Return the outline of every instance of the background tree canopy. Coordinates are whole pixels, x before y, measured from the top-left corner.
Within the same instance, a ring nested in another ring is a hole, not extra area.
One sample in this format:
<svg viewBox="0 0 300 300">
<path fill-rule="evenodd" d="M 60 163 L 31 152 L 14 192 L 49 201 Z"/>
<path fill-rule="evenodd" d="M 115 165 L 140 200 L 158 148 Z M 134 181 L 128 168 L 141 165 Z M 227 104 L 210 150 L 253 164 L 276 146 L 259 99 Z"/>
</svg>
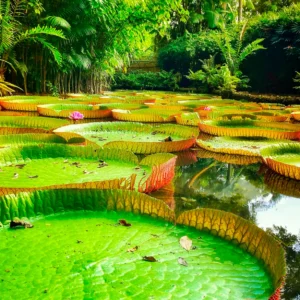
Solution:
<svg viewBox="0 0 300 300">
<path fill-rule="evenodd" d="M 202 68 L 203 61 L 214 54 L 216 66 L 228 63 L 228 59 L 233 52 L 238 53 L 242 48 L 260 41 L 256 49 L 241 63 L 233 76 L 249 78 L 249 90 L 260 92 L 295 93 L 293 78 L 299 70 L 300 12 L 299 0 L 272 1 L 262 0 L 132 0 L 76 0 L 72 1 L 62 0 L 1 0 L 0 5 L 0 80 L 9 90 L 8 82 L 18 85 L 26 92 L 43 93 L 56 91 L 61 93 L 72 92 L 97 93 L 111 85 L 115 72 L 125 72 L 132 59 L 137 59 L 149 52 L 154 57 L 158 53 L 158 62 L 161 70 L 178 74 L 176 78 L 182 78 L 179 84 L 184 87 L 191 85 L 191 81 L 186 77 L 190 71 L 196 72 Z M 222 39 L 228 41 L 226 53 L 220 47 Z M 151 86 L 155 87 L 152 75 L 146 75 L 144 79 L 139 75 L 139 81 L 152 77 Z M 133 86 L 147 86 L 147 84 L 134 83 Z M 244 38 L 239 42 L 241 33 Z M 264 46 L 266 50 L 258 52 Z M 117 80 L 124 77 L 118 75 Z"/>
</svg>

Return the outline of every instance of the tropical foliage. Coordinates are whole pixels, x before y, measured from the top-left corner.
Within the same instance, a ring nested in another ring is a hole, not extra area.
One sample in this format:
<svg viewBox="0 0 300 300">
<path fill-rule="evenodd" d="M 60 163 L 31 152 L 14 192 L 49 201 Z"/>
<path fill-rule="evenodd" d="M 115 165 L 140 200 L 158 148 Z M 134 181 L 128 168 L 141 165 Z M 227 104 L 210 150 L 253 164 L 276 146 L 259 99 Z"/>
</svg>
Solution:
<svg viewBox="0 0 300 300">
<path fill-rule="evenodd" d="M 58 90 L 60 93 L 86 91 L 90 93 L 98 92 L 113 73 L 115 69 L 121 69 L 124 65 L 128 64 L 131 57 L 143 49 L 142 44 L 148 32 L 160 36 L 166 35 L 169 27 L 167 20 L 172 12 L 182 13 L 181 1 L 150 1 L 138 2 L 133 0 L 129 1 L 106 1 L 88 0 L 73 2 L 59 0 L 55 1 L 24 0 L 3 0 L 1 4 L 1 46 L 0 50 L 1 66 L 1 72 L 9 79 L 15 76 L 14 74 L 17 70 L 23 78 L 18 77 L 18 83 L 27 91 L 45 92 Z"/>
<path fill-rule="evenodd" d="M 178 83 L 180 80 L 180 74 L 175 74 L 172 72 L 163 71 L 159 72 L 144 72 L 137 71 L 135 72 L 131 72 L 127 74 L 119 73 L 114 76 L 114 82 L 112 83 L 112 87 L 118 89 L 125 89 L 146 90 L 160 90 L 173 91 L 178 89 Z"/>
<path fill-rule="evenodd" d="M 293 80 L 296 84 L 297 85 L 293 88 L 300 90 L 300 72 L 296 72 L 296 75 L 294 79 Z"/>
<path fill-rule="evenodd" d="M 186 77 L 195 81 L 201 81 L 209 91 L 219 93 L 227 98 L 228 98 L 232 92 L 236 90 L 237 86 L 241 81 L 237 76 L 231 74 L 231 72 L 227 64 L 223 65 L 215 65 L 214 56 L 211 56 L 210 59 L 204 60 L 202 61 L 203 65 L 202 64 L 202 69 L 196 72 L 190 71 L 190 75 Z"/>
</svg>

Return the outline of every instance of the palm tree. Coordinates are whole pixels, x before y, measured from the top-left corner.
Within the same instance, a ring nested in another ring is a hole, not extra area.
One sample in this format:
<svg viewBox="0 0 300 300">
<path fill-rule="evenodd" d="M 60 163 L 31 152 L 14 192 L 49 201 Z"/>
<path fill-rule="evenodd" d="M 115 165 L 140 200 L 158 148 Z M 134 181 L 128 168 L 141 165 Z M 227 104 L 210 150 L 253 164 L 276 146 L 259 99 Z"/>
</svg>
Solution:
<svg viewBox="0 0 300 300">
<path fill-rule="evenodd" d="M 0 78 L 3 82 L 5 79 L 5 73 L 8 67 L 14 70 L 19 70 L 23 76 L 26 76 L 27 70 L 26 64 L 18 59 L 16 55 L 16 48 L 21 45 L 38 44 L 42 45 L 42 47 L 48 50 L 53 56 L 56 62 L 60 64 L 62 60 L 60 52 L 51 43 L 46 40 L 46 36 L 53 36 L 64 39 L 64 35 L 61 30 L 58 30 L 50 26 L 42 26 L 38 25 L 32 28 L 29 28 L 23 23 L 25 18 L 22 18 L 26 15 L 27 5 L 27 1 L 23 0 L 1 0 L 0 3 Z M 26 91 L 26 84 L 25 86 L 25 93 Z"/>
</svg>

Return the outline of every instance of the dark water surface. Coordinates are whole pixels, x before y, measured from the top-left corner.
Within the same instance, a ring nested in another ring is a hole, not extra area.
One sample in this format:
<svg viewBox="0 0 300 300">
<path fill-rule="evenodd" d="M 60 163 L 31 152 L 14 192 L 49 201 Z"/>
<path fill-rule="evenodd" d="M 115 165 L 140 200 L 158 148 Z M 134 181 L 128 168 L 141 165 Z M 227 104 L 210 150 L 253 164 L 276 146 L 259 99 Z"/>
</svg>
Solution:
<svg viewBox="0 0 300 300">
<path fill-rule="evenodd" d="M 229 163 L 223 159 L 224 163 L 211 158 L 200 158 L 196 150 L 189 153 L 179 155 L 178 163 L 182 166 L 177 167 L 176 177 L 171 185 L 163 191 L 155 193 L 155 196 L 165 200 L 175 207 L 177 212 L 198 207 L 213 208 L 231 212 L 251 221 L 263 229 L 272 228 L 277 237 L 284 242 L 287 254 L 288 274 L 283 299 L 300 299 L 300 249 L 299 244 L 300 238 L 300 181 L 292 180 L 279 175 L 267 169 L 264 165 L 259 163 L 244 165 Z M 231 163 L 237 159 L 229 159 Z M 172 200 L 172 190 L 174 192 Z"/>
</svg>

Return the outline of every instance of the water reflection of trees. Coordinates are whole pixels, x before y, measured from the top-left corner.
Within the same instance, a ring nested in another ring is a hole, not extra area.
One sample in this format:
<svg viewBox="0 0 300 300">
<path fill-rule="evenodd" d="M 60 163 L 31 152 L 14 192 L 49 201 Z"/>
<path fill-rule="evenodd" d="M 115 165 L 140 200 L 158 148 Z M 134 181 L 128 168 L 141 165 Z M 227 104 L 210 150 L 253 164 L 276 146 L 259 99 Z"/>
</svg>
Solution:
<svg viewBox="0 0 300 300">
<path fill-rule="evenodd" d="M 286 283 L 283 290 L 283 294 L 282 298 L 287 300 L 294 299 L 300 299 L 300 234 L 297 236 L 292 234 L 288 232 L 286 228 L 279 226 L 273 226 L 273 228 L 267 230 L 277 237 L 282 243 L 286 251 L 287 271 Z"/>
<path fill-rule="evenodd" d="M 295 197 L 300 197 L 300 183 L 283 177 L 262 167 L 258 164 L 248 165 L 238 165 L 219 162 L 212 159 L 201 159 L 196 163 L 189 166 L 184 166 L 179 169 L 174 183 L 176 204 L 176 210 L 180 211 L 197 207 L 206 207 L 229 211 L 251 221 L 255 222 L 257 210 L 265 210 L 270 208 L 280 201 L 282 194 L 291 195 Z M 286 228 L 274 225 L 272 229 L 267 230 L 276 236 L 283 244 L 286 250 L 287 268 L 287 276 L 282 298 L 287 300 L 294 299 L 300 300 L 300 234 L 298 237 L 288 232 Z M 197 200 L 188 203 L 188 198 Z M 180 200 L 184 196 L 184 201 Z"/>
<path fill-rule="evenodd" d="M 210 159 L 200 159 L 197 163 L 186 167 L 182 167 L 175 181 L 175 194 L 180 201 L 176 201 L 177 209 L 185 209 L 186 202 L 181 203 L 180 196 L 189 197 L 197 200 L 197 206 L 214 208 L 232 212 L 250 220 L 255 221 L 256 209 L 266 209 L 276 204 L 280 200 L 280 195 L 275 193 L 270 192 L 269 188 L 265 185 L 263 176 L 260 173 L 260 164 L 248 165 L 237 165 L 220 162 Z"/>
</svg>

